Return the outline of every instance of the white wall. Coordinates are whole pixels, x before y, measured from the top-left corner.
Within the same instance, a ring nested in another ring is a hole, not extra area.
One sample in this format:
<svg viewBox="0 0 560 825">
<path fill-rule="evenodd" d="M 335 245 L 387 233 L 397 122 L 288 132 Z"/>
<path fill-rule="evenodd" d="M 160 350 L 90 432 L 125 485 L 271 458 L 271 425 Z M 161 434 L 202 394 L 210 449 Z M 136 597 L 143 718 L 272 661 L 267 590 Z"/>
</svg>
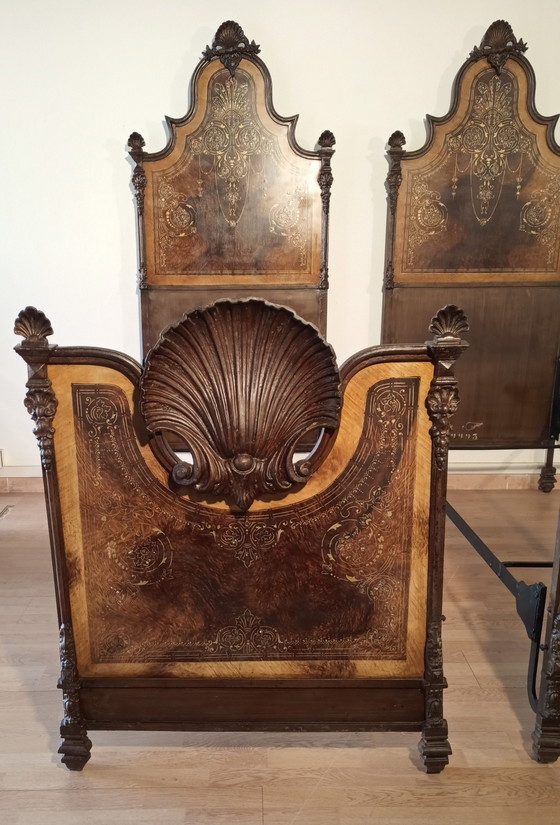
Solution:
<svg viewBox="0 0 560 825">
<path fill-rule="evenodd" d="M 275 109 L 283 116 L 301 113 L 296 133 L 299 144 L 310 149 L 326 127 L 337 135 L 331 219 L 329 337 L 341 361 L 356 350 L 379 341 L 386 205 L 384 183 L 387 168 L 384 152 L 387 137 L 397 128 L 405 133 L 409 150 L 420 147 L 425 140 L 424 114 L 444 115 L 449 109 L 451 84 L 460 65 L 494 19 L 505 17 L 529 46 L 528 56 L 537 73 L 537 109 L 547 116 L 560 110 L 559 64 L 556 46 L 560 22 L 560 4 L 557 0 L 513 1 L 473 0 L 467 4 L 444 0 L 381 3 L 376 0 L 284 0 L 280 3 L 251 0 L 201 2 L 175 0 L 22 0 L 4 4 L 0 61 L 1 108 L 0 249 L 2 288 L 0 304 L 0 445 L 7 465 L 38 465 L 38 454 L 31 423 L 23 407 L 25 365 L 10 351 L 16 340 L 12 333 L 14 316 L 28 303 L 40 307 L 53 322 L 55 343 L 106 346 L 139 355 L 135 222 L 125 141 L 133 129 L 142 132 L 149 152 L 161 149 L 166 142 L 163 115 L 182 116 L 187 109 L 187 85 L 201 54 L 223 20 L 234 18 L 261 47 L 261 55 L 273 77 Z M 459 461 L 539 461 L 541 452 L 507 454 L 460 453 Z"/>
</svg>

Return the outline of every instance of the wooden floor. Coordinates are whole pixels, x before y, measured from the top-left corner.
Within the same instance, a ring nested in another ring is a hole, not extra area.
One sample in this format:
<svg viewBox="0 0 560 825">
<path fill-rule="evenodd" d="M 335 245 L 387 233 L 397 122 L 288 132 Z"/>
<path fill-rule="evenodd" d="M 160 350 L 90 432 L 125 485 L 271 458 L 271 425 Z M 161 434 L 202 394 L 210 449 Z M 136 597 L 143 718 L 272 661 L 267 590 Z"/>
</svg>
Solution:
<svg viewBox="0 0 560 825">
<path fill-rule="evenodd" d="M 56 753 L 62 699 L 55 687 L 58 674 L 58 638 L 43 501 L 39 494 L 0 494 L 0 822 L 6 825 L 281 825 L 547 825 L 558 821 L 560 806 L 560 763 L 540 766 L 530 759 L 530 736 L 535 722 L 524 691 L 529 643 L 508 592 L 448 521 L 445 599 L 444 652 L 449 687 L 444 698 L 454 754 L 443 774 L 428 776 L 421 771 L 416 749 L 418 734 L 390 733 L 289 734 L 283 733 L 158 733 L 92 732 L 93 756 L 83 773 L 72 773 L 60 765 Z M 501 557 L 546 560 L 552 557 L 560 492 L 545 495 L 534 491 L 454 491 L 449 498 Z M 546 577 L 546 571 L 527 570 L 524 577 L 529 583 Z"/>
</svg>

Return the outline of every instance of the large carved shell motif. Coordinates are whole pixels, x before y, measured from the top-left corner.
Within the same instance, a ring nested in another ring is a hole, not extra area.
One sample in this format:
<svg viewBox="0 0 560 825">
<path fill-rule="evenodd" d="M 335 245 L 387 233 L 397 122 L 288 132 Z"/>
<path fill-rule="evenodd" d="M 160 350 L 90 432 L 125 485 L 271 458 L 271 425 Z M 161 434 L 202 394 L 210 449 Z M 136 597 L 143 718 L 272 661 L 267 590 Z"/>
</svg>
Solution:
<svg viewBox="0 0 560 825">
<path fill-rule="evenodd" d="M 308 480 L 313 463 L 305 460 L 294 462 L 294 451 L 304 435 L 320 427 L 332 432 L 338 427 L 341 404 L 339 377 L 333 351 L 323 340 L 316 329 L 285 308 L 254 299 L 246 301 L 222 301 L 186 314 L 179 323 L 168 328 L 148 356 L 141 384 L 143 416 L 150 432 L 172 431 L 186 442 L 193 458 L 193 464 L 178 462 L 173 471 L 174 481 L 192 486 L 198 491 L 221 497 L 245 512 L 259 494 L 284 492 Z"/>
</svg>

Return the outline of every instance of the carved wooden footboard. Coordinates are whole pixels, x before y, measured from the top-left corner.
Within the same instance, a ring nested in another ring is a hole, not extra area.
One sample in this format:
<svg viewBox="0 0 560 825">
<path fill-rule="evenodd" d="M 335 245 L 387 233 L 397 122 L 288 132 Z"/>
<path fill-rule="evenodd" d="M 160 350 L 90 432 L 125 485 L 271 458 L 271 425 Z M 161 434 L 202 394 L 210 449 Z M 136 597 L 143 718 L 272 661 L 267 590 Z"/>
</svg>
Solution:
<svg viewBox="0 0 560 825">
<path fill-rule="evenodd" d="M 433 341 L 423 345 L 374 347 L 356 354 L 338 370 L 333 353 L 314 328 L 284 308 L 256 300 L 217 303 L 189 313 L 164 333 L 142 367 L 129 357 L 111 350 L 49 346 L 50 321 L 33 307 L 20 312 L 15 331 L 25 339 L 16 349 L 30 367 L 26 405 L 34 421 L 44 472 L 60 627 L 64 712 L 59 753 L 69 769 L 80 770 L 91 755 L 87 729 L 209 729 L 422 730 L 420 749 L 428 772 L 441 771 L 450 752 L 442 704 L 441 597 L 449 419 L 459 402 L 453 366 L 465 345 L 460 336 L 467 326 L 463 312 L 449 306 L 432 320 Z M 323 438 L 310 456 L 293 456 L 304 435 L 322 428 Z M 187 444 L 190 451 L 177 457 L 169 446 L 168 433 Z"/>
</svg>

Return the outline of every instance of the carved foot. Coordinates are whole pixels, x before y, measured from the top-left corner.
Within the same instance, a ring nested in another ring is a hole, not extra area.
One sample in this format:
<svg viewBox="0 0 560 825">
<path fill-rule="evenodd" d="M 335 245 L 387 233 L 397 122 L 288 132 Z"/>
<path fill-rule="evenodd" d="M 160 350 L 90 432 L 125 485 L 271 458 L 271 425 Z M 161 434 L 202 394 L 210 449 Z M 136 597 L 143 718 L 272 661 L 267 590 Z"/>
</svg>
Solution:
<svg viewBox="0 0 560 825">
<path fill-rule="evenodd" d="M 538 489 L 544 493 L 548 493 L 552 491 L 556 483 L 556 469 L 553 467 L 544 466 L 541 470 L 538 485 Z"/>
<path fill-rule="evenodd" d="M 76 771 L 81 771 L 90 758 L 92 744 L 90 739 L 85 734 L 75 735 L 65 735 L 62 732 L 63 737 L 58 752 L 62 757 L 61 761 L 69 770 Z"/>
<path fill-rule="evenodd" d="M 560 726 L 556 725 L 554 730 L 543 729 L 542 724 L 538 721 L 532 736 L 533 741 L 532 756 L 538 763 L 553 763 L 560 757 Z"/>
<path fill-rule="evenodd" d="M 437 773 L 441 772 L 449 762 L 449 756 L 452 752 L 451 747 L 446 735 L 441 735 L 435 736 L 429 731 L 425 731 L 419 743 L 419 751 L 422 757 L 425 769 L 428 774 Z"/>
</svg>

